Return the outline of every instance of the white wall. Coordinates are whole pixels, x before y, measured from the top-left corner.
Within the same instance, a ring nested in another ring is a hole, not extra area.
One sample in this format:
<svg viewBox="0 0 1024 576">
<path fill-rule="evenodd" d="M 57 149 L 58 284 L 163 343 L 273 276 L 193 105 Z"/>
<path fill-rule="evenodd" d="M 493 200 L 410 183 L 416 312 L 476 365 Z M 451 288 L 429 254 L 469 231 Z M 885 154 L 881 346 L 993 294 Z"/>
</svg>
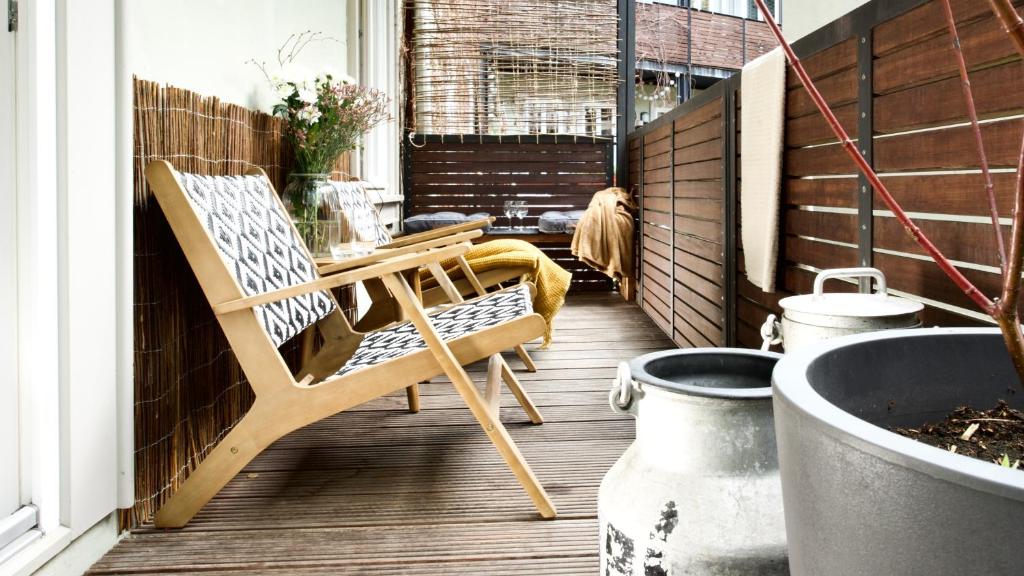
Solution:
<svg viewBox="0 0 1024 576">
<path fill-rule="evenodd" d="M 115 207 L 115 139 L 114 0 L 95 0 L 87 4 L 70 0 L 59 0 L 57 15 L 57 151 L 58 247 L 60 336 L 59 357 L 60 400 L 62 409 L 61 448 L 63 454 L 61 523 L 69 527 L 76 536 L 116 509 L 117 469 L 116 371 L 117 309 Z"/>
<path fill-rule="evenodd" d="M 782 4 L 783 18 L 783 31 L 788 41 L 792 42 L 800 38 L 868 2 L 870 0 L 784 0 Z"/>
<path fill-rule="evenodd" d="M 350 74 L 348 22 L 357 0 L 174 0 L 121 0 L 124 24 L 123 55 L 128 72 L 147 80 L 170 84 L 206 95 L 215 95 L 225 101 L 269 112 L 276 99 L 261 72 L 246 60 L 266 61 L 271 74 L 277 70 L 277 50 L 291 34 L 309 30 L 321 32 L 337 40 L 312 43 L 304 49 L 285 77 L 290 80 L 303 80 L 324 72 Z"/>
</svg>

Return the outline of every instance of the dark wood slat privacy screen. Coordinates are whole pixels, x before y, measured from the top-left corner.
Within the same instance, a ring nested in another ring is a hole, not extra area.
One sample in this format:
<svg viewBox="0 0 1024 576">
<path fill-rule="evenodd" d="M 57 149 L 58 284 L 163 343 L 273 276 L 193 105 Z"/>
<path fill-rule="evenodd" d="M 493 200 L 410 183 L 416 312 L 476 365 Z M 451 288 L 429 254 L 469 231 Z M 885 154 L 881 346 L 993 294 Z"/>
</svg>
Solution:
<svg viewBox="0 0 1024 576">
<path fill-rule="evenodd" d="M 630 182 L 643 201 L 640 301 L 645 311 L 681 346 L 735 345 L 759 347 L 758 328 L 768 313 L 779 314 L 778 299 L 792 294 L 809 293 L 817 269 L 869 264 L 884 270 L 892 290 L 927 303 L 922 317 L 926 325 L 987 325 L 987 320 L 921 251 L 861 180 L 793 73 L 788 80 L 779 264 L 776 294 L 765 294 L 745 280 L 739 222 L 730 226 L 719 210 L 724 200 L 739 215 L 739 169 L 738 146 L 724 146 L 723 141 L 742 138 L 737 103 L 743 77 L 736 75 L 633 134 L 629 139 Z M 796 43 L 796 50 L 840 120 L 854 139 L 871 132 L 870 158 L 894 194 L 941 249 L 959 263 L 960 269 L 990 295 L 997 294 L 999 282 L 994 244 L 977 159 L 940 1 L 874 1 Z M 986 138 L 986 149 L 994 169 L 998 205 L 1004 218 L 1011 216 L 1015 165 L 1021 136 L 1024 95 L 1021 61 L 984 2 L 952 0 Z M 857 285 L 837 282 L 829 289 L 855 291 Z M 729 250 L 729 235 L 738 246 Z"/>
<path fill-rule="evenodd" d="M 483 212 L 497 217 L 496 226 L 508 226 L 509 222 L 502 212 L 506 200 L 522 200 L 528 203 L 529 212 L 524 222 L 525 226 L 536 226 L 539 216 L 546 211 L 585 210 L 594 193 L 612 184 L 612 141 L 601 138 L 564 136 L 516 136 L 420 135 L 406 145 L 405 184 L 407 211 L 410 215 L 448 211 L 470 214 Z M 607 290 L 610 286 L 608 279 L 575 259 L 571 254 L 566 241 L 562 243 L 538 242 L 538 246 L 573 274 L 572 290 Z"/>
</svg>

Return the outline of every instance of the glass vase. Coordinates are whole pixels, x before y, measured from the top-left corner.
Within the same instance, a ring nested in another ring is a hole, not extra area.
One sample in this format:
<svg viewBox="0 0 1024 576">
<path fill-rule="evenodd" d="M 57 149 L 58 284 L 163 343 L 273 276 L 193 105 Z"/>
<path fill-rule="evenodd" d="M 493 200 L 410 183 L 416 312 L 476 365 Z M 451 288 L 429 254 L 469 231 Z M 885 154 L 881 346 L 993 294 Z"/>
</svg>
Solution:
<svg viewBox="0 0 1024 576">
<path fill-rule="evenodd" d="M 329 234 L 332 218 L 339 207 L 339 201 L 336 191 L 329 181 L 329 173 L 293 173 L 288 176 L 287 183 L 282 195 L 284 206 L 313 257 L 330 256 Z"/>
</svg>

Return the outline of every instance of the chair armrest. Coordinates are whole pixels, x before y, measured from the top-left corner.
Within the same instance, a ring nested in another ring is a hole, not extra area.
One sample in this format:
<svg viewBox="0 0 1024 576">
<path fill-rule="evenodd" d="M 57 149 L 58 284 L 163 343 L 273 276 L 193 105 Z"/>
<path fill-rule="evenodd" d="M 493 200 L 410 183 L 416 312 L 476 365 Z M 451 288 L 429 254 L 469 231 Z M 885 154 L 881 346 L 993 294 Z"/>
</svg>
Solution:
<svg viewBox="0 0 1024 576">
<path fill-rule="evenodd" d="M 433 262 L 438 262 L 464 254 L 472 246 L 468 241 L 450 246 L 430 249 L 385 259 L 375 264 L 353 270 L 319 278 L 315 280 L 260 294 L 219 303 L 212 306 L 214 313 L 220 315 L 231 313 L 308 293 L 317 292 L 410 269 L 415 269 Z"/>
<path fill-rule="evenodd" d="M 381 247 L 382 248 L 397 248 L 412 244 L 435 239 L 467 231 L 483 229 L 494 221 L 494 216 L 482 219 L 443 227 L 414 234 L 399 237 L 392 242 Z"/>
<path fill-rule="evenodd" d="M 379 248 L 369 255 L 337 261 L 326 259 L 318 260 L 320 274 L 324 275 L 367 266 L 388 259 L 429 249 L 437 248 L 467 242 L 482 235 L 481 230 L 472 230 L 430 240 L 423 241 L 395 248 Z"/>
</svg>

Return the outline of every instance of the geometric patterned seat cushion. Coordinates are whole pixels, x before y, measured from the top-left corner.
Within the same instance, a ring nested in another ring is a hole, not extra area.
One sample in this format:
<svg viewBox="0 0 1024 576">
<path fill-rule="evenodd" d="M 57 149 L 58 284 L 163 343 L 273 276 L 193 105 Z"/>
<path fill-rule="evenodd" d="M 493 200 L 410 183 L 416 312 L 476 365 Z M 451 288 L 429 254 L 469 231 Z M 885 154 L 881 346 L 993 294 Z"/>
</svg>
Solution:
<svg viewBox="0 0 1024 576">
<path fill-rule="evenodd" d="M 320 276 L 306 249 L 276 197 L 268 180 L 262 176 L 205 176 L 179 172 L 177 176 L 189 201 L 225 264 L 232 273 L 246 296 L 252 296 L 315 280 Z M 274 345 L 279 346 L 334 311 L 334 301 L 325 291 L 319 291 L 253 307 L 253 311 Z"/>
<path fill-rule="evenodd" d="M 513 288 L 477 298 L 429 315 L 431 323 L 445 342 L 533 313 L 528 285 L 522 284 Z M 413 324 L 408 321 L 387 329 L 367 334 L 354 354 L 335 375 L 340 376 L 426 348 L 424 340 Z"/>
</svg>

